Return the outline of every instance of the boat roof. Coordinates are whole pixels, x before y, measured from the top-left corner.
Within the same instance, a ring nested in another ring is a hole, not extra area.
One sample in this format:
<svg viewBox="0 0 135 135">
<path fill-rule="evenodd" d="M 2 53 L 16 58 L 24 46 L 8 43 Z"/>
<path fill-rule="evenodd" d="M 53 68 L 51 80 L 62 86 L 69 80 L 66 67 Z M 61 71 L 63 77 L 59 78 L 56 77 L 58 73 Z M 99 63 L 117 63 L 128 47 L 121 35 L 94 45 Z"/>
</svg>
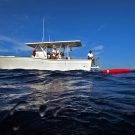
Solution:
<svg viewBox="0 0 135 135">
<path fill-rule="evenodd" d="M 37 47 L 37 45 L 40 45 L 42 47 L 46 47 L 47 45 L 48 48 L 52 48 L 53 46 L 60 47 L 60 46 L 63 47 L 69 46 L 70 47 L 81 47 L 82 45 L 80 40 L 73 40 L 69 41 L 60 41 L 46 42 L 42 42 L 28 43 L 24 43 L 28 46 L 29 46 L 33 48 Z"/>
</svg>

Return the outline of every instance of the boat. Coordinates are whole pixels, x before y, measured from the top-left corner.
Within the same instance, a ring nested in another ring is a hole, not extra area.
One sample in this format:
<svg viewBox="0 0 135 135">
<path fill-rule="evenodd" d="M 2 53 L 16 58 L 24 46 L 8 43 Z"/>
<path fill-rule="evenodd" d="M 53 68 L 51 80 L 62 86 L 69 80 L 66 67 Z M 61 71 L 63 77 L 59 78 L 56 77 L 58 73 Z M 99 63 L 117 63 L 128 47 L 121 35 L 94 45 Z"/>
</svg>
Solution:
<svg viewBox="0 0 135 135">
<path fill-rule="evenodd" d="M 128 73 L 132 71 L 131 69 L 126 68 L 124 69 L 113 69 L 101 70 L 102 73 L 114 73 L 112 74 L 121 73 Z"/>
<path fill-rule="evenodd" d="M 97 65 L 92 66 L 92 61 L 87 59 L 72 59 L 72 52 L 74 48 L 81 47 L 82 45 L 80 40 L 71 40 L 69 41 L 60 41 L 44 42 L 26 43 L 24 44 L 26 45 L 32 48 L 33 48 L 33 50 L 31 54 L 31 57 L 27 57 L 11 56 L 0 56 L 0 69 L 27 69 L 46 70 L 50 70 L 52 71 L 57 70 L 61 71 L 76 70 L 82 70 L 89 71 L 92 69 L 97 69 L 101 68 Z M 51 58 L 52 54 L 52 49 L 55 45 L 57 51 L 57 55 L 58 54 L 56 59 L 53 59 Z"/>
</svg>

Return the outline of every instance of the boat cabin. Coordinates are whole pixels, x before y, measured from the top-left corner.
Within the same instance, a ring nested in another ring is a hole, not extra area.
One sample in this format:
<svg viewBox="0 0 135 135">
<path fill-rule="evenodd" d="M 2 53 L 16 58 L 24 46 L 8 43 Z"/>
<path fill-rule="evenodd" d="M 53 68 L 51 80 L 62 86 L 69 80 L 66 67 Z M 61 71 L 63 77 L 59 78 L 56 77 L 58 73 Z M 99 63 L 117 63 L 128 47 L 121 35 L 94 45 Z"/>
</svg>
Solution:
<svg viewBox="0 0 135 135">
<path fill-rule="evenodd" d="M 72 49 L 75 47 L 81 47 L 82 45 L 80 41 L 81 40 L 74 40 L 70 41 L 60 41 L 48 42 L 44 42 L 30 43 L 26 43 L 26 45 L 31 47 L 34 48 L 34 49 L 31 54 L 31 57 L 35 58 L 50 59 L 55 59 L 51 56 L 53 55 L 52 52 L 53 48 L 56 48 L 57 55 L 57 59 L 61 60 L 62 59 L 69 59 L 67 60 L 71 59 L 72 55 Z"/>
</svg>

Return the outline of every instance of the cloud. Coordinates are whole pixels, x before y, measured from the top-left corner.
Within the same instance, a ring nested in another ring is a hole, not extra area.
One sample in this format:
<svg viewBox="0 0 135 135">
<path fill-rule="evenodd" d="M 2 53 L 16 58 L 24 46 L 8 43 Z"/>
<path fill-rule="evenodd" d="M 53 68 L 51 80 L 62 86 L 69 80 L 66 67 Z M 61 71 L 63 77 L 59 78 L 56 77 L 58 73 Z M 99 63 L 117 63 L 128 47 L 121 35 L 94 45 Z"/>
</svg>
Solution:
<svg viewBox="0 0 135 135">
<path fill-rule="evenodd" d="M 103 45 L 99 45 L 91 49 L 94 50 L 94 55 L 97 56 L 103 52 L 104 46 Z"/>
<path fill-rule="evenodd" d="M 102 25 L 101 25 L 97 28 L 95 32 L 97 32 L 103 29 L 106 25 L 104 24 Z"/>
<path fill-rule="evenodd" d="M 0 35 L 0 41 L 2 41 L 14 44 L 18 44 L 18 42 L 10 38 L 3 36 Z"/>
<path fill-rule="evenodd" d="M 30 47 L 29 47 L 23 44 L 25 43 L 21 42 L 20 42 L 16 40 L 3 36 L 0 35 L 0 42 L 3 43 L 5 42 L 11 44 L 11 48 L 15 50 L 16 51 L 20 50 L 23 51 L 27 51 L 31 50 Z M 3 47 L 1 50 L 4 49 L 5 50 Z M 7 50 L 7 49 L 6 48 L 6 50 Z"/>
<path fill-rule="evenodd" d="M 9 51 L 7 50 L 9 49 L 0 49 L 0 52 L 4 52 L 4 53 Z"/>
<path fill-rule="evenodd" d="M 95 47 L 91 50 L 103 50 L 104 46 L 103 45 L 100 45 Z"/>
<path fill-rule="evenodd" d="M 30 20 L 29 16 L 25 14 L 21 15 L 17 15 L 15 14 L 11 16 L 13 16 L 13 17 L 19 20 L 22 20 L 20 19 L 25 20 L 27 20 L 25 21 Z"/>
<path fill-rule="evenodd" d="M 96 56 L 100 54 L 101 53 L 102 53 L 102 51 L 100 52 L 94 52 L 95 57 Z"/>
</svg>

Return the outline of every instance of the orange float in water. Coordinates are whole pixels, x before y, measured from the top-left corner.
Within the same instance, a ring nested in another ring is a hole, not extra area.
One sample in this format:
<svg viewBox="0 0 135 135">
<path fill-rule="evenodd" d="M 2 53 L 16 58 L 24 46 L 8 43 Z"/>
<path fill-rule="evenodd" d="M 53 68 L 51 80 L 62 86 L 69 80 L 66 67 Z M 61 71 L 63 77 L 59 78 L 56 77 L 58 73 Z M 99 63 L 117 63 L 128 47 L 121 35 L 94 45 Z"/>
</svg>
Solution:
<svg viewBox="0 0 135 135">
<path fill-rule="evenodd" d="M 110 69 L 106 70 L 101 70 L 102 73 L 128 73 L 132 71 L 131 69 Z"/>
</svg>

